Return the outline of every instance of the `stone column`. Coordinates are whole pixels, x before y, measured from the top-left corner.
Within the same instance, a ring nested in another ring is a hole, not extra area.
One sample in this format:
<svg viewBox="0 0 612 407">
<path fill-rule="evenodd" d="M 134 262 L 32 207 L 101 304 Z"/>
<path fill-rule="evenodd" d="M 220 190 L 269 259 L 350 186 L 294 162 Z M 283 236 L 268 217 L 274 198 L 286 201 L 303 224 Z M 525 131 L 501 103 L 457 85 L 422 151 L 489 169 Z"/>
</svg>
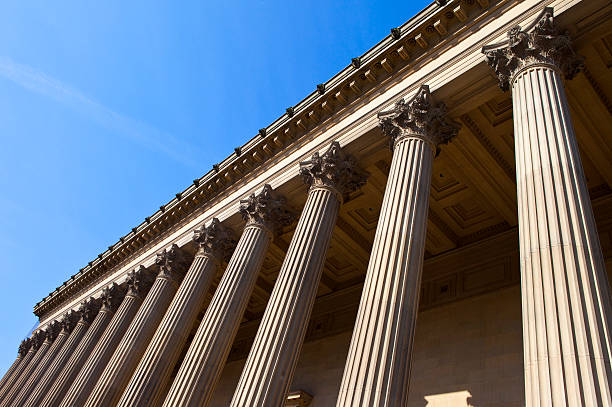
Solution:
<svg viewBox="0 0 612 407">
<path fill-rule="evenodd" d="M 428 87 L 424 85 L 410 101 L 400 100 L 390 111 L 379 113 L 380 124 L 385 134 L 390 137 L 393 155 L 372 250 L 369 261 L 361 300 L 336 406 L 353 407 L 377 406 L 398 407 L 407 405 L 415 326 L 417 318 L 426 235 L 426 231 L 433 159 L 439 145 L 447 142 L 458 133 L 458 125 L 446 119 L 444 104 L 433 105 Z"/>
<path fill-rule="evenodd" d="M 153 407 L 161 404 L 174 367 L 178 361 L 181 351 L 196 320 L 203 307 L 208 292 L 220 263 L 231 251 L 235 244 L 230 231 L 222 226 L 220 221 L 214 218 L 208 227 L 197 229 L 194 233 L 194 239 L 199 246 L 195 258 L 143 356 L 117 406 L 132 407 Z"/>
<path fill-rule="evenodd" d="M 83 337 L 69 357 L 66 363 L 62 364 L 59 371 L 54 378 L 51 375 L 51 368 L 47 373 L 46 381 L 40 383 L 36 389 L 29 398 L 25 405 L 33 407 L 52 406 L 59 403 L 80 370 L 112 318 L 125 293 L 125 289 L 114 283 L 103 290 L 100 301 L 101 305 L 100 310 Z M 81 318 L 86 321 L 89 317 L 86 311 Z M 41 394 L 36 397 L 35 394 Z"/>
<path fill-rule="evenodd" d="M 42 330 L 38 330 L 30 337 L 30 347 L 19 365 L 0 389 L 0 403 L 23 374 L 29 367 L 32 360 L 38 352 L 46 337 L 46 331 Z"/>
<path fill-rule="evenodd" d="M 23 358 L 20 352 L 19 351 L 17 357 L 4 375 L 0 381 L 0 389 L 2 388 L 11 375 L 15 370 L 18 366 L 22 359 Z"/>
<path fill-rule="evenodd" d="M 253 194 L 246 200 L 241 201 L 240 211 L 246 222 L 246 226 L 205 314 L 165 400 L 164 406 L 203 406 L 208 405 L 230 350 L 259 273 L 274 232 L 289 224 L 294 217 L 285 208 L 285 198 L 275 196 L 270 185 L 265 185 L 262 192 L 257 195 Z"/>
<path fill-rule="evenodd" d="M 579 152 L 561 76 L 570 79 L 582 68 L 582 59 L 574 53 L 569 36 L 558 32 L 553 21 L 553 10 L 547 7 L 526 30 L 516 27 L 509 32 L 507 41 L 482 48 L 489 62 L 498 75 L 502 89 L 512 89 L 515 142 L 523 317 L 524 359 L 527 406 L 612 406 L 612 375 L 610 364 L 612 337 L 610 326 L 612 309 L 608 281 Z"/>
<path fill-rule="evenodd" d="M 57 369 L 57 365 L 56 361 L 60 362 L 59 366 L 66 361 L 70 353 L 74 348 L 90 324 L 90 320 L 82 322 L 82 318 L 83 312 L 91 312 L 87 303 L 82 303 L 78 311 L 69 311 L 62 321 L 62 329 L 47 353 L 25 383 L 10 405 L 14 407 L 24 407 L 27 399 L 35 390 L 39 383 L 45 382 L 48 371 Z"/>
<path fill-rule="evenodd" d="M 303 341 L 312 308 L 318 288 L 323 266 L 343 195 L 360 187 L 365 183 L 365 174 L 359 170 L 353 160 L 344 153 L 335 141 L 321 157 L 317 152 L 310 161 L 300 163 L 300 173 L 310 187 L 307 200 L 287 252 L 243 371 L 231 403 L 233 407 L 251 407 L 256 406 L 279 407 L 284 405 Z"/>
<path fill-rule="evenodd" d="M 22 354 L 21 350 L 24 345 L 27 341 L 25 339 L 19 346 L 17 358 L 15 360 L 4 375 L 0 381 L 0 389 L 2 388 L 11 375 L 17 368 L 23 358 L 27 352 L 27 350 Z M 27 340 L 29 344 L 29 338 Z M 28 348 L 29 350 L 29 345 Z"/>
<path fill-rule="evenodd" d="M 15 361 L 8 370 L 0 382 L 0 399 L 1 401 L 1 396 L 4 392 L 5 385 L 10 387 L 9 383 L 13 383 L 15 378 L 23 368 L 28 363 L 29 359 L 26 362 L 26 357 L 30 354 L 29 350 L 31 349 L 32 345 L 32 341 L 30 338 L 26 338 L 26 339 L 22 341 L 18 349 L 18 355 Z"/>
<path fill-rule="evenodd" d="M 98 380 L 84 405 L 88 407 L 115 406 L 146 349 L 176 292 L 187 268 L 185 256 L 177 245 L 173 245 L 169 248 L 164 250 L 157 254 L 156 262 L 160 267 L 160 271 L 140 308 L 134 317 L 129 327 Z"/>
<path fill-rule="evenodd" d="M 50 392 L 48 397 L 41 403 L 41 407 L 54 407 L 58 405 L 62 407 L 73 407 L 82 406 L 87 399 L 96 383 L 103 373 L 108 362 L 124 336 L 153 283 L 154 277 L 152 270 L 147 270 L 143 265 L 137 269 L 127 274 L 127 293 L 106 329 L 98 341 L 67 391 L 57 393 L 54 397 L 50 395 L 56 392 Z"/>
<path fill-rule="evenodd" d="M 70 358 L 95 319 L 99 312 L 101 305 L 101 299 L 89 298 L 80 305 L 78 312 L 80 318 L 53 360 L 45 371 L 39 378 L 35 380 L 30 388 L 26 388 L 24 395 L 21 399 L 19 397 L 14 400 L 13 405 L 21 407 L 38 407 L 40 401 L 45 395 L 50 386 L 55 380 Z"/>
<path fill-rule="evenodd" d="M 32 378 L 36 378 L 40 376 L 48 366 L 50 362 L 55 356 L 57 352 L 65 342 L 71 330 L 76 323 L 78 316 L 75 312 L 69 311 L 64 317 L 61 322 L 53 321 L 46 330 L 46 338 L 38 350 L 35 357 L 31 361 L 29 366 L 22 374 L 11 390 L 4 398 L 0 404 L 1 407 L 7 407 L 12 405 L 13 400 L 19 396 L 25 387 L 29 386 Z"/>
</svg>

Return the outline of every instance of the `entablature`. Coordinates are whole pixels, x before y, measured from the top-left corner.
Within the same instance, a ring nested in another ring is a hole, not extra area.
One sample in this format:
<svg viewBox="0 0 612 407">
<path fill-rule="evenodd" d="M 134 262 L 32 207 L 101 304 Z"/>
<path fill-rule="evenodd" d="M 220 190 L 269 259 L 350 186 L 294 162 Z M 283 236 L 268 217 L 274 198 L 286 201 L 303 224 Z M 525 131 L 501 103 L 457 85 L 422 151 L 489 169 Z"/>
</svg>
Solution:
<svg viewBox="0 0 612 407">
<path fill-rule="evenodd" d="M 378 126 L 376 113 L 394 103 L 398 98 L 410 95 L 424 82 L 433 90 L 448 94 L 449 84 L 460 76 L 484 63 L 484 58 L 480 53 L 481 46 L 503 36 L 509 27 L 528 21 L 538 13 L 545 3 L 554 7 L 556 12 L 565 10 L 580 1 L 526 1 L 518 4 L 508 1 L 449 1 L 444 7 L 433 4 L 393 32 L 379 43 L 296 105 L 225 159 L 141 223 L 36 305 L 34 311 L 43 324 L 80 301 L 85 294 L 92 295 L 110 283 L 122 281 L 128 271 L 140 265 L 153 266 L 155 252 L 173 243 L 183 246 L 190 241 L 192 229 L 215 216 L 223 221 L 238 213 L 239 201 L 266 183 L 277 189 L 298 176 L 298 162 L 314 152 L 325 148 L 333 140 L 349 145 Z M 464 105 L 490 87 L 495 80 L 490 73 L 481 88 L 456 89 L 459 96 L 447 102 L 451 114 L 460 113 Z"/>
</svg>

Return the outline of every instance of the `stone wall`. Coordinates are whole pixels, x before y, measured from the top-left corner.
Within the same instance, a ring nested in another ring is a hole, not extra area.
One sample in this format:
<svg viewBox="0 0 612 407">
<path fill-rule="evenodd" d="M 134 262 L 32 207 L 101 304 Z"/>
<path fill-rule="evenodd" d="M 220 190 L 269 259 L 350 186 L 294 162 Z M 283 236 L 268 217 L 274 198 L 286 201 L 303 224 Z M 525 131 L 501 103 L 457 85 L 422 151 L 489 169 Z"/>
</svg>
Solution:
<svg viewBox="0 0 612 407">
<path fill-rule="evenodd" d="M 416 330 L 415 353 L 409 407 L 461 407 L 466 406 L 511 407 L 524 405 L 520 288 L 515 286 L 420 312 Z M 305 390 L 315 397 L 310 407 L 334 407 L 352 332 L 346 332 L 309 342 L 304 345 L 291 390 Z M 228 406 L 243 366 L 244 360 L 227 363 L 215 393 L 212 407 Z"/>
</svg>

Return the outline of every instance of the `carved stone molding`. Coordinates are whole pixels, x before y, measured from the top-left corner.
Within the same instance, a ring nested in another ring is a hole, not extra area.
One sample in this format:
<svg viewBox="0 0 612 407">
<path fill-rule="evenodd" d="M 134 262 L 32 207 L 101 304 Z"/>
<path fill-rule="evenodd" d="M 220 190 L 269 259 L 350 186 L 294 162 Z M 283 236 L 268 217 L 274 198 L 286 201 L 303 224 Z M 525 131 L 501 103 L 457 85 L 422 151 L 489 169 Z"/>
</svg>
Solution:
<svg viewBox="0 0 612 407">
<path fill-rule="evenodd" d="M 243 218 L 246 222 L 246 226 L 255 224 L 260 225 L 274 232 L 278 231 L 292 223 L 296 217 L 294 213 L 287 209 L 286 201 L 285 197 L 276 194 L 269 184 L 265 184 L 262 191 L 258 195 L 252 194 L 246 199 L 240 201 L 240 211 Z"/>
<path fill-rule="evenodd" d="M 61 321 L 61 330 L 62 330 L 68 333 L 72 332 L 72 331 L 78 322 L 81 318 L 83 312 L 87 312 L 87 300 L 80 304 L 78 311 L 69 310 L 64 316 Z"/>
<path fill-rule="evenodd" d="M 18 354 L 22 357 L 24 357 L 31 347 L 32 345 L 32 340 L 29 338 L 27 338 L 21 342 L 18 349 Z"/>
<path fill-rule="evenodd" d="M 285 114 L 273 122 L 283 125 L 263 127 L 258 141 L 240 146 L 240 154 L 232 152 L 231 158 L 223 161 L 218 172 L 213 170 L 198 179 L 122 237 L 68 280 L 36 304 L 34 311 L 41 320 L 72 298 L 77 293 L 81 293 L 101 278 L 107 276 L 176 231 L 178 225 L 199 216 L 204 208 L 211 204 L 231 185 L 242 181 L 245 174 L 258 167 L 267 165 L 270 158 L 282 152 L 333 116 L 344 114 L 347 107 L 362 102 L 361 95 L 367 94 L 407 67 L 417 69 L 428 61 L 430 53 L 454 46 L 450 40 L 476 22 L 485 14 L 489 13 L 488 1 L 483 0 L 462 2 L 460 8 L 453 2 L 440 2 L 433 15 L 414 26 L 414 19 L 407 22 L 381 43 L 382 47 L 374 47 L 359 57 L 360 63 L 358 69 L 352 62 L 338 75 L 323 84 L 316 98 L 309 95 L 293 107 L 295 114 L 290 117 Z M 336 81 L 336 77 L 345 77 L 343 81 Z"/>
<path fill-rule="evenodd" d="M 80 320 L 85 322 L 89 324 L 93 321 L 100 309 L 102 305 L 102 298 L 97 298 L 91 297 L 80 303 L 78 310 L 78 314 L 80 314 Z"/>
<path fill-rule="evenodd" d="M 203 256 L 209 256 L 218 261 L 227 260 L 236 244 L 236 241 L 233 232 L 229 229 L 223 226 L 217 218 L 213 218 L 209 226 L 206 227 L 203 225 L 194 230 L 193 240 L 198 244 L 199 248 L 196 255 Z"/>
<path fill-rule="evenodd" d="M 400 140 L 407 138 L 420 138 L 432 145 L 432 150 L 436 152 L 440 144 L 446 144 L 457 135 L 460 125 L 447 117 L 447 109 L 444 103 L 434 104 L 428 85 L 422 85 L 413 98 L 408 101 L 400 99 L 391 110 L 378 113 L 379 124 L 386 136 L 390 137 L 391 149 Z"/>
<path fill-rule="evenodd" d="M 360 188 L 366 183 L 368 175 L 365 171 L 360 168 L 353 157 L 345 153 L 338 142 L 334 141 L 326 152 L 321 155 L 318 152 L 314 153 L 311 159 L 300 163 L 300 168 L 299 172 L 302 177 L 305 184 L 312 188 L 326 187 L 334 189 L 341 195 L 345 195 Z"/>
<path fill-rule="evenodd" d="M 558 70 L 568 79 L 573 78 L 583 67 L 583 58 L 575 53 L 572 47 L 571 40 L 567 32 L 560 33 L 554 23 L 552 7 L 546 7 L 540 14 L 535 21 L 523 30 L 520 26 L 513 27 L 507 34 L 508 39 L 504 42 L 483 47 L 482 51 L 486 56 L 488 64 L 496 73 L 499 79 L 499 84 L 502 90 L 508 90 L 516 74 L 528 67 L 536 65 L 544 65 L 551 66 Z"/>
<path fill-rule="evenodd" d="M 154 281 L 154 276 L 152 272 L 142 265 L 128 273 L 127 282 L 128 291 L 127 294 L 139 298 L 144 299 L 144 297 L 151 287 Z"/>
<path fill-rule="evenodd" d="M 155 262 L 160 268 L 159 276 L 162 276 L 170 279 L 178 283 L 181 281 L 185 274 L 189 265 L 185 253 L 176 244 L 172 244 L 169 248 L 165 249 L 157 253 Z"/>
<path fill-rule="evenodd" d="M 53 342 L 58 335 L 62 329 L 62 327 L 63 323 L 61 323 L 55 320 L 50 323 L 45 330 L 44 333 L 43 341 L 41 341 L 39 346 L 46 340 L 50 342 Z"/>
<path fill-rule="evenodd" d="M 39 330 L 35 332 L 34 332 L 32 336 L 31 337 L 31 346 L 33 350 L 38 350 L 38 349 L 42 344 L 46 338 L 47 336 L 47 331 L 45 330 Z"/>
<path fill-rule="evenodd" d="M 101 301 L 101 308 L 106 311 L 115 312 L 123 300 L 126 293 L 126 287 L 113 283 L 112 284 L 104 288 L 102 292 Z"/>
</svg>

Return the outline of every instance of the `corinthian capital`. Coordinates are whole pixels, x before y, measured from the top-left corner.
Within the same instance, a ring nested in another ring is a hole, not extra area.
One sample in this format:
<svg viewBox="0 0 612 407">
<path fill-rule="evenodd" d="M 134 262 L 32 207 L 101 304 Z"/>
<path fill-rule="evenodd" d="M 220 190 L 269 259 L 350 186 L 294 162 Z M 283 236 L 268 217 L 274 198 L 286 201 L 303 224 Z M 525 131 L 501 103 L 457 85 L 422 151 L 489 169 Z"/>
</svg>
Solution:
<svg viewBox="0 0 612 407">
<path fill-rule="evenodd" d="M 523 30 L 519 25 L 513 28 L 507 33 L 508 39 L 504 42 L 483 47 L 482 51 L 485 55 L 488 63 L 495 71 L 499 79 L 499 84 L 502 90 L 508 90 L 514 76 L 524 68 L 530 66 L 539 64 L 553 66 L 569 80 L 583 68 L 583 58 L 575 53 L 572 47 L 570 37 L 566 32 L 560 33 L 555 26 L 553 16 L 553 9 L 547 6 L 535 21 Z"/>
<path fill-rule="evenodd" d="M 235 247 L 236 241 L 231 230 L 223 226 L 217 218 L 213 218 L 209 226 L 208 227 L 202 226 L 194 230 L 193 240 L 197 243 L 199 247 L 197 255 L 205 255 L 210 256 L 219 261 L 226 259 L 230 256 L 233 248 Z"/>
<path fill-rule="evenodd" d="M 76 325 L 82 315 L 80 310 L 86 306 L 84 301 L 79 307 L 79 311 L 75 311 L 71 310 L 67 312 L 64 316 L 61 321 L 61 330 L 66 331 L 64 332 L 70 333 Z"/>
<path fill-rule="evenodd" d="M 323 186 L 332 188 L 342 195 L 347 194 L 358 189 L 364 185 L 367 179 L 368 174 L 359 167 L 353 157 L 345 153 L 338 142 L 334 141 L 326 152 L 322 156 L 315 152 L 311 159 L 300 163 L 300 173 L 305 183 L 311 187 L 319 187 Z"/>
<path fill-rule="evenodd" d="M 47 331 L 45 330 L 39 330 L 35 332 L 34 332 L 31 338 L 31 345 L 34 350 L 38 350 L 38 349 L 42 344 L 45 340 L 47 336 Z"/>
<path fill-rule="evenodd" d="M 53 342 L 58 335 L 62 329 L 62 325 L 64 324 L 57 321 L 52 321 L 47 327 L 45 330 L 44 336 L 44 340 L 48 340 L 49 342 Z"/>
<path fill-rule="evenodd" d="M 102 292 L 101 299 L 101 308 L 107 311 L 114 312 L 118 308 L 122 301 L 125 295 L 126 291 L 125 287 L 117 284 L 113 282 L 112 284 L 104 288 Z"/>
<path fill-rule="evenodd" d="M 32 345 L 32 340 L 29 338 L 27 338 L 21 342 L 18 349 L 18 354 L 22 357 L 24 357 L 31 347 Z"/>
<path fill-rule="evenodd" d="M 172 244 L 169 248 L 163 250 L 157 253 L 155 262 L 160 268 L 159 275 L 166 277 L 178 282 L 184 277 L 188 267 L 188 261 L 185 254 L 176 244 Z"/>
<path fill-rule="evenodd" d="M 283 227 L 288 225 L 295 219 L 295 215 L 287 209 L 286 200 L 283 196 L 277 195 L 270 185 L 265 184 L 261 193 L 256 195 L 252 194 L 246 199 L 240 201 L 240 212 L 247 225 L 257 224 L 265 227 L 273 231 L 278 231 Z"/>
<path fill-rule="evenodd" d="M 407 137 L 415 137 L 423 139 L 432 146 L 433 151 L 436 151 L 439 145 L 448 143 L 457 133 L 460 126 L 446 116 L 446 107 L 443 103 L 433 104 L 430 91 L 428 85 L 422 85 L 414 97 L 407 101 L 400 99 L 391 110 L 378 113 L 379 124 L 385 134 L 390 137 L 391 148 L 397 141 Z"/>
<path fill-rule="evenodd" d="M 81 320 L 87 323 L 91 323 L 94 319 L 99 311 L 102 305 L 102 298 L 98 299 L 91 297 L 81 303 L 78 309 L 78 314 L 80 314 L 80 320 Z"/>
<path fill-rule="evenodd" d="M 128 273 L 127 282 L 128 294 L 139 298 L 143 298 L 153 284 L 154 278 L 153 273 L 145 267 L 141 265 L 134 270 Z"/>
</svg>

